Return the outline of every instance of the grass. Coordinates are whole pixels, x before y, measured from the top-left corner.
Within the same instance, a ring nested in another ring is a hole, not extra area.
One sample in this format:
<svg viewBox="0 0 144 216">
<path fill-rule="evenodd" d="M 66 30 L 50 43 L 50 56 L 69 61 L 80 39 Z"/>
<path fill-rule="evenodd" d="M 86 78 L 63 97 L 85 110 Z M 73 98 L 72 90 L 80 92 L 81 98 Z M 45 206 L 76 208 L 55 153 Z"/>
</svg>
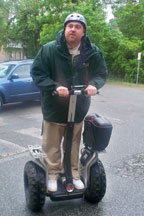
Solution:
<svg viewBox="0 0 144 216">
<path fill-rule="evenodd" d="M 139 83 L 139 84 L 127 82 L 123 81 L 119 79 L 112 78 L 108 78 L 107 82 L 110 83 L 123 85 L 133 87 L 137 87 L 144 88 L 144 84 Z"/>
</svg>

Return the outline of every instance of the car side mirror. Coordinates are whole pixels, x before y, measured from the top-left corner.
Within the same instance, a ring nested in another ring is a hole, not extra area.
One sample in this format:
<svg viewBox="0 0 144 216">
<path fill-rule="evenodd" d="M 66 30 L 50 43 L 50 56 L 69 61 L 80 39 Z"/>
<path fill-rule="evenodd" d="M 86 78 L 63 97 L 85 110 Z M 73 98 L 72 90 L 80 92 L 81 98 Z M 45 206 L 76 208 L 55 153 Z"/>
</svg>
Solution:
<svg viewBox="0 0 144 216">
<path fill-rule="evenodd" d="M 20 77 L 16 74 L 12 74 L 9 78 L 10 80 L 17 79 Z"/>
</svg>

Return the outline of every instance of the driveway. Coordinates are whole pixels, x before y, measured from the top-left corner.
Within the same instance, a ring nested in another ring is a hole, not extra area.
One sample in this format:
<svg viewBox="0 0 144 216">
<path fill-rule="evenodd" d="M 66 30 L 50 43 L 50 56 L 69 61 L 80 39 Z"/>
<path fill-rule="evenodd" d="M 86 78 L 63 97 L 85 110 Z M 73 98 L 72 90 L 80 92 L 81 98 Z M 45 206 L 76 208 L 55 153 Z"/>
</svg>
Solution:
<svg viewBox="0 0 144 216">
<path fill-rule="evenodd" d="M 27 148 L 27 145 L 37 145 L 41 143 L 41 126 L 42 118 L 40 106 L 40 102 L 38 101 L 23 103 L 10 104 L 6 105 L 0 115 L 0 185 L 1 190 L 0 195 L 0 211 L 2 216 L 21 216 L 19 215 L 28 216 L 48 216 L 107 216 L 144 216 L 144 206 L 144 137 L 144 88 L 136 88 L 110 84 L 106 84 L 100 91 L 100 94 L 92 98 L 92 104 L 89 112 L 95 112 L 108 118 L 111 122 L 113 126 L 113 130 L 111 139 L 109 145 L 106 149 L 107 153 L 101 153 L 99 156 L 105 168 L 107 179 L 107 191 L 102 201 L 96 205 L 91 204 L 82 199 L 66 201 L 54 202 L 50 201 L 48 197 L 44 206 L 41 212 L 37 213 L 33 213 L 28 210 L 25 204 L 25 199 L 23 185 L 23 169 L 25 164 L 30 158 Z"/>
</svg>

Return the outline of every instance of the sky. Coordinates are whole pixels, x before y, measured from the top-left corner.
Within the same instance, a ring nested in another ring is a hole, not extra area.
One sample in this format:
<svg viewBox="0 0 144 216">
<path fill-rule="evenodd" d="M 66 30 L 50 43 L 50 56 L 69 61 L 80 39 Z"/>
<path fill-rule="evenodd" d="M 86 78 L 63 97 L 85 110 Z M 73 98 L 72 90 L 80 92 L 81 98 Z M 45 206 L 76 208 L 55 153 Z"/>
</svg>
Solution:
<svg viewBox="0 0 144 216">
<path fill-rule="evenodd" d="M 107 14 L 107 19 L 106 20 L 108 23 L 110 19 L 114 18 L 114 15 L 112 14 L 112 10 L 110 5 L 108 5 L 106 10 Z"/>
</svg>

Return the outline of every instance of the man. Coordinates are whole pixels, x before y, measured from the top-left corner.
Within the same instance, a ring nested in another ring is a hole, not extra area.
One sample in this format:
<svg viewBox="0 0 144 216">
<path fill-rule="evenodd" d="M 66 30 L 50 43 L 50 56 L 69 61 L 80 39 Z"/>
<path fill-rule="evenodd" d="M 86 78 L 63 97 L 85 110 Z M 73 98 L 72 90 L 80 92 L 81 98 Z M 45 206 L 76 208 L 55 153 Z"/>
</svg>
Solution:
<svg viewBox="0 0 144 216">
<path fill-rule="evenodd" d="M 95 95 L 98 89 L 104 85 L 107 75 L 107 71 L 104 59 L 102 54 L 98 48 L 90 43 L 90 41 L 86 33 L 86 19 L 80 14 L 74 13 L 67 16 L 64 25 L 64 30 L 58 33 L 56 40 L 44 45 L 40 50 L 32 66 L 31 74 L 36 84 L 40 89 L 41 93 L 41 103 L 44 122 L 43 127 L 43 141 L 42 145 L 43 151 L 47 154 L 47 158 L 45 159 L 48 169 L 48 190 L 53 192 L 57 190 L 57 182 L 58 174 L 63 172 L 63 166 L 61 156 L 61 144 L 63 137 L 65 140 L 69 100 L 69 90 L 72 85 L 86 85 L 87 96 L 78 96 L 76 110 L 71 153 L 71 164 L 73 180 L 73 183 L 76 189 L 83 189 L 84 185 L 80 178 L 78 169 L 79 155 L 79 150 L 83 120 L 88 111 L 90 104 L 90 96 Z M 57 96 L 52 96 L 52 91 L 56 90 L 58 94 Z"/>
</svg>

